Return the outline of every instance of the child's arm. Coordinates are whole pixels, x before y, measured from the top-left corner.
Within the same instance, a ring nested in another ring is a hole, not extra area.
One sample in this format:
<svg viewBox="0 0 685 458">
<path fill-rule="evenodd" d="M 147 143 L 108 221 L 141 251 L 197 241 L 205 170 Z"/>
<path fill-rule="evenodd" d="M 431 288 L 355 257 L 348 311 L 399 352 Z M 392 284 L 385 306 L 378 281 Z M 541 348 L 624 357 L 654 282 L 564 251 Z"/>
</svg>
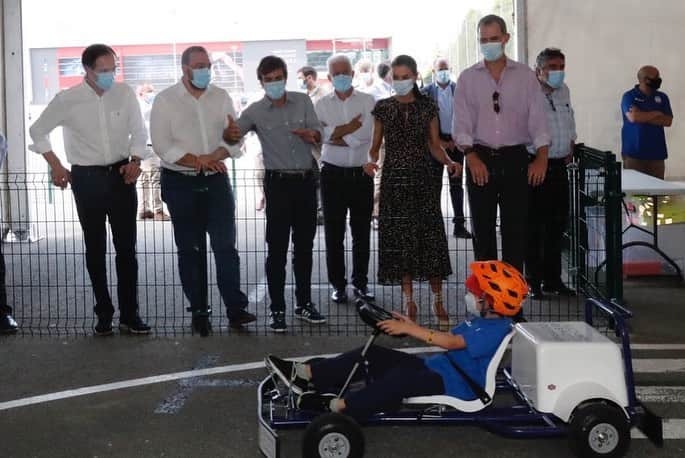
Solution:
<svg viewBox="0 0 685 458">
<path fill-rule="evenodd" d="M 412 321 L 407 317 L 396 312 L 391 312 L 395 319 L 387 320 L 379 322 L 378 325 L 384 332 L 390 335 L 397 335 L 406 334 L 432 345 L 449 350 L 454 350 L 466 348 L 466 343 L 464 339 L 461 335 L 457 335 L 446 332 L 436 331 L 420 326 Z"/>
</svg>

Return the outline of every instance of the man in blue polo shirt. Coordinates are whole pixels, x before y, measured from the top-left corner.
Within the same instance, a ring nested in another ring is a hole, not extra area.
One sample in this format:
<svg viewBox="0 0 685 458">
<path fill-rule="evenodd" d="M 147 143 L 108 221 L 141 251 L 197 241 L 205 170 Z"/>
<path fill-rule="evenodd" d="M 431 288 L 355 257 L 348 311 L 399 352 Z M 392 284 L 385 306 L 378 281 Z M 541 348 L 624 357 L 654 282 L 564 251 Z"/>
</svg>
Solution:
<svg viewBox="0 0 685 458">
<path fill-rule="evenodd" d="M 665 93 L 659 91 L 662 82 L 658 69 L 652 66 L 644 66 L 638 72 L 638 85 L 623 95 L 621 106 L 623 119 L 622 136 L 622 152 L 624 168 L 637 170 L 663 180 L 665 169 L 665 161 L 667 154 L 664 127 L 671 127 L 673 116 L 669 100 Z"/>
</svg>

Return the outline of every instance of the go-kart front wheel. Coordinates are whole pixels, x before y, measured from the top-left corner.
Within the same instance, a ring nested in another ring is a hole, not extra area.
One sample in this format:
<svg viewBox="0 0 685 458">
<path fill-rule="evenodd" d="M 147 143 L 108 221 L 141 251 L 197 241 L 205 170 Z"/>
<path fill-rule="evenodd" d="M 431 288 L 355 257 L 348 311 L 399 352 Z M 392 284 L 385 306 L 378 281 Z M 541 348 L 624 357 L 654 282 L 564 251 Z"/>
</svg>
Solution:
<svg viewBox="0 0 685 458">
<path fill-rule="evenodd" d="M 364 454 L 364 439 L 362 431 L 358 424 L 351 418 L 337 413 L 326 413 L 313 420 L 305 431 L 303 442 L 303 458 L 361 458 Z"/>
<path fill-rule="evenodd" d="M 579 407 L 574 413 L 569 425 L 569 436 L 570 446 L 576 456 L 583 458 L 614 458 L 623 457 L 627 452 L 630 442 L 630 426 L 625 415 L 618 407 L 602 402 L 594 402 Z"/>
</svg>

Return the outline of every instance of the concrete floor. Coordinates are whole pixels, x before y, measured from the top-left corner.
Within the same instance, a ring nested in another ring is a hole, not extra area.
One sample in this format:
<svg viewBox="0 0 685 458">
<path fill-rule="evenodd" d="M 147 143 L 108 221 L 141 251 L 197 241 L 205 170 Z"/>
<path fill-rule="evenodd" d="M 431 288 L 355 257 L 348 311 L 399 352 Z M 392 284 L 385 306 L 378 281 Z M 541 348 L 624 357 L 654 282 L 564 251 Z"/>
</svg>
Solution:
<svg viewBox="0 0 685 458">
<path fill-rule="evenodd" d="M 186 380 L 176 380 L 47 402 L 0 411 L 0 457 L 195 457 L 200 456 L 257 457 L 256 384 L 265 375 L 262 368 Z M 239 335 L 217 335 L 204 339 L 194 336 L 136 338 L 117 335 L 109 338 L 38 336 L 21 335 L 1 338 L 0 403 L 36 395 L 199 368 L 257 362 L 270 352 L 286 356 L 314 355 L 342 351 L 360 344 L 364 336 L 261 336 L 244 333 Z M 366 429 L 367 457 L 487 456 L 518 457 L 570 456 L 565 440 L 507 440 L 475 428 L 423 427 L 385 427 Z M 634 341 L 642 343 L 685 343 L 682 327 L 683 286 L 668 280 L 626 281 L 626 297 L 636 316 L 632 323 Z M 657 451 L 646 440 L 633 440 L 629 456 L 684 456 L 685 440 L 669 440 L 663 450 Z M 648 385 L 685 386 L 685 372 L 638 375 L 638 383 Z M 300 457 L 300 432 L 293 431 L 283 434 L 283 457 Z M 685 418 L 685 400 L 652 406 L 657 412 L 670 418 Z M 685 358 L 685 351 L 639 351 L 635 358 Z M 418 344 L 407 340 L 387 339 L 385 343 L 406 347 Z"/>
</svg>

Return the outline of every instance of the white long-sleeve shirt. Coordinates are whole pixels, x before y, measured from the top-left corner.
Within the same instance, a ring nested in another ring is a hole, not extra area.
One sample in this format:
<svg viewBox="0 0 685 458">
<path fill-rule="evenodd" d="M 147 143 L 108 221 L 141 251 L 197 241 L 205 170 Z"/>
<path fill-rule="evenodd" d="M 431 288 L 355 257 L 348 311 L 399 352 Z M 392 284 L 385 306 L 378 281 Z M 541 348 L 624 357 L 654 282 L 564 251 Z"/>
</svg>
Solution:
<svg viewBox="0 0 685 458">
<path fill-rule="evenodd" d="M 372 140 L 374 119 L 371 113 L 375 105 L 374 97 L 355 89 L 347 99 L 341 100 L 334 91 L 321 98 L 316 104 L 315 109 L 317 116 L 323 126 L 322 144 L 323 142 L 321 161 L 341 167 L 359 167 L 370 161 L 368 155 Z M 339 146 L 328 143 L 336 127 L 346 124 L 360 114 L 362 125 L 358 130 L 342 138 L 348 146 Z"/>
<path fill-rule="evenodd" d="M 201 96 L 196 99 L 184 85 L 182 80 L 178 83 L 162 91 L 155 97 L 150 118 L 150 134 L 154 152 L 162 159 L 162 167 L 172 170 L 181 171 L 190 171 L 194 169 L 174 163 L 188 153 L 197 155 L 210 154 L 223 145 L 234 159 L 241 156 L 242 152 L 239 144 L 230 146 L 222 140 L 223 129 L 228 125 L 227 116 L 231 115 L 235 121 L 237 118 L 231 97 L 225 90 L 210 84 Z"/>
<path fill-rule="evenodd" d="M 100 96 L 85 82 L 59 92 L 29 129 L 29 133 L 33 142 L 29 149 L 39 154 L 43 154 L 53 150 L 49 135 L 58 126 L 64 127 L 64 144 L 67 161 L 74 165 L 90 166 L 94 165 L 103 166 L 113 164 L 133 156 L 145 159 L 149 154 L 146 150 L 147 132 L 134 91 L 126 84 L 116 83 Z"/>
</svg>

